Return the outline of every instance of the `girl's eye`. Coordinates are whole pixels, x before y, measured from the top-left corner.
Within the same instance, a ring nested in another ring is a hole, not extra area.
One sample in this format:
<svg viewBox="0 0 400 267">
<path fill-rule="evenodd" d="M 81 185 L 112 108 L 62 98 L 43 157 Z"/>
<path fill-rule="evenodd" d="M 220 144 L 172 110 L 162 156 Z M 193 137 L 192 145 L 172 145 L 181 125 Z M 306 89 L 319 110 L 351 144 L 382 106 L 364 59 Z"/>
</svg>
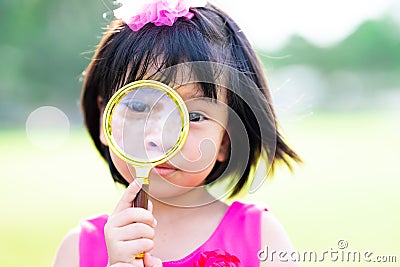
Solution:
<svg viewBox="0 0 400 267">
<path fill-rule="evenodd" d="M 146 112 L 150 111 L 150 106 L 148 104 L 138 101 L 130 101 L 125 105 L 128 106 L 132 111 L 139 112 Z"/>
<path fill-rule="evenodd" d="M 199 113 L 193 112 L 191 113 L 189 113 L 189 120 L 192 122 L 197 122 L 202 121 L 208 119 L 203 115 Z"/>
</svg>

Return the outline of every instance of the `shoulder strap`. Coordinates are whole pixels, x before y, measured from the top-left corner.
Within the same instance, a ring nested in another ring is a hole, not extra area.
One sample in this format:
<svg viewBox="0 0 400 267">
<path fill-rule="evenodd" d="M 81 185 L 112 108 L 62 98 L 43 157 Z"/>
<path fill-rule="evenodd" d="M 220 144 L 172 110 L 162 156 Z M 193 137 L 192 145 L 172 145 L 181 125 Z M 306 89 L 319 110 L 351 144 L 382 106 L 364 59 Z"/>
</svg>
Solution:
<svg viewBox="0 0 400 267">
<path fill-rule="evenodd" d="M 256 255 L 262 246 L 261 241 L 261 225 L 262 213 L 267 210 L 252 204 L 246 204 L 239 202 L 233 202 L 227 212 L 220 226 L 216 230 L 212 239 L 205 244 L 204 248 L 212 250 L 219 248 L 224 250 L 231 254 L 236 255 L 245 266 L 259 266 L 259 261 Z"/>
<path fill-rule="evenodd" d="M 108 217 L 107 215 L 103 215 L 87 220 L 82 220 L 80 223 L 81 231 L 79 241 L 79 245 L 80 267 L 103 267 L 107 266 L 108 260 L 108 255 L 105 241 L 104 230 L 104 226 L 107 221 Z"/>
</svg>

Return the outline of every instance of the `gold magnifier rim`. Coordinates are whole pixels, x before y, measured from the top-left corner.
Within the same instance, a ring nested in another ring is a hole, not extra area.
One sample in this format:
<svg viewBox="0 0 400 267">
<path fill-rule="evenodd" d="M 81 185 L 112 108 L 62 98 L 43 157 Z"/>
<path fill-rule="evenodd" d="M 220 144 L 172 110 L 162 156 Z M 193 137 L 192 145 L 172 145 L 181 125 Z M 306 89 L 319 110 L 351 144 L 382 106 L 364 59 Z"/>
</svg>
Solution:
<svg viewBox="0 0 400 267">
<path fill-rule="evenodd" d="M 187 108 L 184 101 L 174 89 L 167 85 L 158 81 L 152 80 L 139 80 L 130 83 L 122 87 L 111 97 L 106 106 L 104 111 L 102 124 L 106 141 L 113 153 L 123 160 L 130 164 L 138 166 L 152 165 L 153 166 L 161 164 L 169 160 L 179 152 L 183 146 L 187 138 L 189 130 L 189 117 Z M 174 146 L 161 156 L 150 161 L 143 161 L 127 156 L 122 149 L 113 138 L 111 125 L 113 112 L 121 99 L 131 92 L 140 88 L 149 88 L 158 90 L 169 96 L 174 102 L 178 108 L 181 119 L 181 127 L 179 136 Z"/>
</svg>

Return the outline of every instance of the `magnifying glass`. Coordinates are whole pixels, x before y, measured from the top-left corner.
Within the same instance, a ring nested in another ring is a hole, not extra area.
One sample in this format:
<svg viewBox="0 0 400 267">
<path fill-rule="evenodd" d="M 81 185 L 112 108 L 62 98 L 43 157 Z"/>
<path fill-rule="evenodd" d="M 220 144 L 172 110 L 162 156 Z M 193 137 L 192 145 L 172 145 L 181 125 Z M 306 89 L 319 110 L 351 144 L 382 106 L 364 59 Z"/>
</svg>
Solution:
<svg viewBox="0 0 400 267">
<path fill-rule="evenodd" d="M 135 168 L 137 182 L 141 182 L 142 186 L 134 201 L 134 206 L 147 209 L 148 199 L 147 193 L 149 188 L 149 175 L 152 168 L 168 161 L 178 153 L 185 143 L 189 130 L 189 117 L 186 105 L 183 100 L 175 90 L 163 83 L 152 80 L 140 80 L 128 84 L 118 90 L 111 98 L 105 107 L 103 118 L 103 123 L 104 134 L 110 149 L 121 159 L 130 165 Z M 144 257 L 140 253 L 136 258 Z"/>
</svg>

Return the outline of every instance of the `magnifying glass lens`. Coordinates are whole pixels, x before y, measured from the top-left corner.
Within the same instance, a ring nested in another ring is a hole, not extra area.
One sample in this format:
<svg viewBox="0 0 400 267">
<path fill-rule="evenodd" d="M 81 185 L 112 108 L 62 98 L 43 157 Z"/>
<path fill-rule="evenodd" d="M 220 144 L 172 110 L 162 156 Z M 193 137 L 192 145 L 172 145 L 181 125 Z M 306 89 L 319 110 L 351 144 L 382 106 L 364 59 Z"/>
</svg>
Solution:
<svg viewBox="0 0 400 267">
<path fill-rule="evenodd" d="M 148 87 L 141 87 L 129 92 L 119 100 L 114 109 L 111 119 L 112 136 L 116 144 L 125 156 L 135 161 L 144 162 L 155 162 L 164 158 L 178 142 L 182 127 L 182 117 L 177 105 L 171 97 L 166 92 L 156 89 Z"/>
</svg>

